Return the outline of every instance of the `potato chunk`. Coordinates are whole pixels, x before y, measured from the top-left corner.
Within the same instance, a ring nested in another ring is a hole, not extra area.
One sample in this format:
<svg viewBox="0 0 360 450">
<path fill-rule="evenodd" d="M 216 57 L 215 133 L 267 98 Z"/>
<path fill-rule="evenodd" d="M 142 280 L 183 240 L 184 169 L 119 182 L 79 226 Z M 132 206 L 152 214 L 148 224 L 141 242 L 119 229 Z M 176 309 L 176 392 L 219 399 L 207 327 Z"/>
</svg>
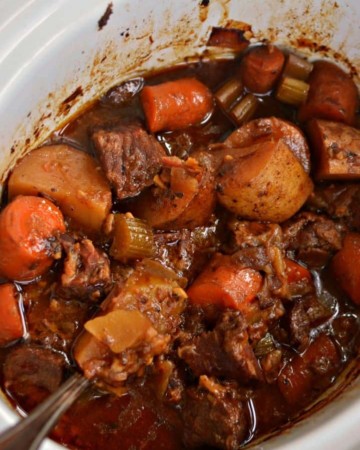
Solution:
<svg viewBox="0 0 360 450">
<path fill-rule="evenodd" d="M 9 180 L 8 189 L 9 200 L 18 195 L 44 195 L 52 199 L 60 208 L 64 214 L 74 221 L 74 223 L 83 227 L 92 232 L 99 232 L 111 206 L 111 192 L 108 184 L 97 163 L 90 155 L 66 145 L 53 145 L 39 148 L 26 155 L 15 168 Z"/>
<path fill-rule="evenodd" d="M 244 157 L 235 158 L 223 164 L 219 171 L 217 192 L 220 203 L 233 212 L 245 218 L 263 221 L 281 222 L 291 217 L 304 203 L 311 192 L 313 187 L 312 181 L 290 149 L 283 141 L 268 141 L 254 145 L 248 148 Z M 244 155 L 244 148 L 240 152 Z"/>
<path fill-rule="evenodd" d="M 310 173 L 310 152 L 304 135 L 300 129 L 292 123 L 285 120 L 274 117 L 267 117 L 255 119 L 240 127 L 230 134 L 224 142 L 226 147 L 235 148 L 239 148 L 248 147 L 265 141 L 272 140 L 278 141 L 282 139 L 302 165 L 306 173 Z"/>
<path fill-rule="evenodd" d="M 137 347 L 140 344 L 149 340 L 157 333 L 150 321 L 145 315 L 136 310 L 131 311 L 121 310 L 115 310 L 103 316 L 97 317 L 85 323 L 85 329 L 96 338 L 108 346 L 112 352 L 118 354 L 129 348 Z"/>
</svg>

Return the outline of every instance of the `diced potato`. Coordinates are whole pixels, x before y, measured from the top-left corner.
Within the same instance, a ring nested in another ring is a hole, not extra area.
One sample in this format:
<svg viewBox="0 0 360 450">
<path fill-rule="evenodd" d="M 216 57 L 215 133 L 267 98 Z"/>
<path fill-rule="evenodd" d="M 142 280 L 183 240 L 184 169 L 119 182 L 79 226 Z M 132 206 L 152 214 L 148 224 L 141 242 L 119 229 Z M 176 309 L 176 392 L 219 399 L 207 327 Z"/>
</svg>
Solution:
<svg viewBox="0 0 360 450">
<path fill-rule="evenodd" d="M 147 340 L 146 338 L 148 334 L 156 334 L 156 331 L 153 327 L 149 319 L 143 314 L 136 310 L 116 310 L 106 314 L 106 315 L 97 317 L 85 323 L 85 329 L 100 341 L 107 345 L 113 353 L 118 354 L 129 348 L 133 348 L 137 346 L 142 342 Z"/>
<path fill-rule="evenodd" d="M 44 195 L 52 199 L 60 208 L 64 214 L 74 221 L 74 223 L 94 232 L 99 232 L 111 206 L 111 192 L 107 181 L 95 160 L 90 155 L 66 145 L 53 145 L 42 147 L 33 151 L 24 157 L 15 168 L 9 180 L 8 193 L 10 200 L 18 195 Z"/>
<path fill-rule="evenodd" d="M 351 127 L 341 123 L 322 120 L 312 120 L 308 126 L 308 132 L 315 161 L 315 175 L 317 179 L 323 180 L 342 179 L 346 180 L 355 179 L 360 179 L 360 130 Z"/>
<path fill-rule="evenodd" d="M 298 160 L 283 141 L 266 141 L 260 144 L 253 145 L 245 157 L 236 158 L 222 165 L 218 177 L 218 196 L 220 203 L 233 212 L 245 218 L 262 221 L 281 222 L 289 218 L 299 210 L 311 193 L 313 186 L 311 179 L 306 173 Z"/>
</svg>

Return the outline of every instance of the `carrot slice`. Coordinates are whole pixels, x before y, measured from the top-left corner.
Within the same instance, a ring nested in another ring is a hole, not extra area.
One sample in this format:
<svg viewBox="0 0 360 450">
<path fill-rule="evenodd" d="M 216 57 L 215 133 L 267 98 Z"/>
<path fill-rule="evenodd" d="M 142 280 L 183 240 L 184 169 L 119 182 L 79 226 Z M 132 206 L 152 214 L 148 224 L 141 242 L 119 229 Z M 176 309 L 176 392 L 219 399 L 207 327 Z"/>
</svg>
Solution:
<svg viewBox="0 0 360 450">
<path fill-rule="evenodd" d="M 358 104 L 359 97 L 356 85 L 350 75 L 345 72 L 335 64 L 325 61 L 318 61 L 314 63 L 314 68 L 309 78 L 310 89 L 306 101 L 300 108 L 298 117 L 300 121 L 304 122 L 314 118 L 316 118 L 345 123 L 349 125 L 353 125 L 355 121 L 355 115 Z"/>
<path fill-rule="evenodd" d="M 247 304 L 253 300 L 260 289 L 262 285 L 262 275 L 257 271 L 250 268 L 239 267 L 229 256 L 216 254 L 205 269 L 198 277 L 187 291 L 188 297 L 193 304 L 202 305 L 214 304 L 223 307 L 227 307 L 239 310 L 246 310 Z"/>
<path fill-rule="evenodd" d="M 289 284 L 307 280 L 311 281 L 312 277 L 310 272 L 303 266 L 290 259 L 286 258 L 285 262 L 286 264 L 286 268 L 287 280 Z"/>
<path fill-rule="evenodd" d="M 49 238 L 53 237 L 57 231 L 62 232 L 66 231 L 63 216 L 61 212 L 53 203 L 46 199 L 33 196 L 19 196 L 9 204 L 5 208 L 0 214 L 0 274 L 7 278 L 21 281 L 30 280 L 42 274 L 50 267 L 53 262 L 53 258 L 49 242 Z"/>
<path fill-rule="evenodd" d="M 272 45 L 265 46 L 258 46 L 248 52 L 243 58 L 241 68 L 242 79 L 244 84 L 251 92 L 258 93 L 265 93 L 272 89 L 280 75 L 285 61 L 285 56 L 278 48 Z"/>
<path fill-rule="evenodd" d="M 157 132 L 163 130 L 176 130 L 199 124 L 210 115 L 213 109 L 213 98 L 209 89 L 202 83 L 194 78 L 184 78 L 174 81 L 167 82 L 157 85 L 144 87 L 140 95 L 143 109 L 145 114 L 149 130 L 152 132 Z"/>
<path fill-rule="evenodd" d="M 360 257 L 360 234 L 356 233 L 350 233 L 345 236 L 342 249 L 335 255 L 332 261 L 331 266 L 332 271 L 341 287 L 355 304 L 360 305 L 360 268 L 357 263 Z"/>
<path fill-rule="evenodd" d="M 24 333 L 24 327 L 16 290 L 14 285 L 10 283 L 0 285 L 0 346 L 5 346 L 22 337 Z"/>
<path fill-rule="evenodd" d="M 321 382 L 325 385 L 331 383 L 332 378 L 338 370 L 340 361 L 340 357 L 335 344 L 331 338 L 325 334 L 321 334 L 314 340 L 303 354 L 295 356 L 283 369 L 278 379 L 278 386 L 282 394 L 289 404 L 302 404 L 310 399 L 313 389 L 316 394 L 316 381 L 320 374 L 322 378 Z"/>
</svg>

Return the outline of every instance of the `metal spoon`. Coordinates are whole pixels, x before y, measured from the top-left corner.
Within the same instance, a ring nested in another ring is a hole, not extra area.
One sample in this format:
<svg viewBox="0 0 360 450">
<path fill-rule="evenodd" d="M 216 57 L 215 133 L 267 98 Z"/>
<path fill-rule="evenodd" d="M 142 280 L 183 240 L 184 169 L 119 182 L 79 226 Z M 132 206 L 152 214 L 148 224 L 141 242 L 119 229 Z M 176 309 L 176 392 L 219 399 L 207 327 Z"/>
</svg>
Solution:
<svg viewBox="0 0 360 450">
<path fill-rule="evenodd" d="M 43 440 L 55 425 L 60 417 L 69 407 L 79 395 L 90 383 L 89 381 L 79 374 L 75 373 L 55 392 L 47 398 L 44 402 L 37 406 L 33 412 L 24 419 L 0 435 L 0 450 L 37 450 Z"/>
</svg>

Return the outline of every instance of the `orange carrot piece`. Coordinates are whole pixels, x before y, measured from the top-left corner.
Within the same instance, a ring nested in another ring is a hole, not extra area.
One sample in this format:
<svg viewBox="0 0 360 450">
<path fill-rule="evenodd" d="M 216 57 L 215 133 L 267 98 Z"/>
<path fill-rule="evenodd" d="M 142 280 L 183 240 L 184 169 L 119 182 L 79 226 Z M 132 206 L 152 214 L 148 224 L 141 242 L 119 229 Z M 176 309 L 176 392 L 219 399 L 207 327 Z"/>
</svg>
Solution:
<svg viewBox="0 0 360 450">
<path fill-rule="evenodd" d="M 335 344 L 331 338 L 325 334 L 321 334 L 310 345 L 302 355 L 296 355 L 283 369 L 278 379 L 278 386 L 281 392 L 289 404 L 301 404 L 308 401 L 314 386 L 317 377 L 316 370 L 313 369 L 321 360 L 323 365 L 322 371 L 326 366 L 326 373 L 322 373 L 321 377 L 328 377 L 329 385 L 339 366 L 340 357 Z"/>
<path fill-rule="evenodd" d="M 331 265 L 331 269 L 341 287 L 355 304 L 360 305 L 360 267 L 357 262 L 359 261 L 360 255 L 360 234 L 356 233 L 350 233 L 345 236 L 342 249 L 334 256 Z"/>
<path fill-rule="evenodd" d="M 199 124 L 211 114 L 214 104 L 212 94 L 206 86 L 195 78 L 184 78 L 174 81 L 170 81 L 157 85 L 144 87 L 140 95 L 142 104 L 148 127 L 151 132 L 156 132 L 164 130 L 176 130 Z"/>
<path fill-rule="evenodd" d="M 209 264 L 193 283 L 187 292 L 189 299 L 193 304 L 202 305 L 214 304 L 223 307 L 227 307 L 239 310 L 247 309 L 247 304 L 253 300 L 260 289 L 262 285 L 262 275 L 257 271 L 250 268 L 239 267 L 229 256 L 217 254 L 212 259 Z"/>
<path fill-rule="evenodd" d="M 46 199 L 33 196 L 19 196 L 9 203 L 0 214 L 0 274 L 9 279 L 23 281 L 32 279 L 44 273 L 51 266 L 53 259 L 48 239 L 54 236 L 57 231 L 62 232 L 66 231 L 63 216 L 61 212 L 53 203 Z"/>
<path fill-rule="evenodd" d="M 286 266 L 287 280 L 289 284 L 299 282 L 305 280 L 311 281 L 312 277 L 310 272 L 303 266 L 290 259 L 286 258 L 285 262 Z"/>
<path fill-rule="evenodd" d="M 310 87 L 306 102 L 301 107 L 299 111 L 299 120 L 304 122 L 314 118 L 346 123 L 346 124 L 353 125 L 355 121 L 355 115 L 359 100 L 359 97 L 356 85 L 350 75 L 345 72 L 335 64 L 325 61 L 319 61 L 314 63 L 314 68 L 308 80 Z"/>
<path fill-rule="evenodd" d="M 24 327 L 16 290 L 14 285 L 10 283 L 0 285 L 0 346 L 5 346 L 22 337 L 24 333 Z"/>
<path fill-rule="evenodd" d="M 268 45 L 266 46 L 258 46 L 248 52 L 242 60 L 241 69 L 242 80 L 247 89 L 254 93 L 265 93 L 274 88 L 275 84 L 281 73 L 285 60 L 283 52 L 273 45 Z"/>
</svg>

